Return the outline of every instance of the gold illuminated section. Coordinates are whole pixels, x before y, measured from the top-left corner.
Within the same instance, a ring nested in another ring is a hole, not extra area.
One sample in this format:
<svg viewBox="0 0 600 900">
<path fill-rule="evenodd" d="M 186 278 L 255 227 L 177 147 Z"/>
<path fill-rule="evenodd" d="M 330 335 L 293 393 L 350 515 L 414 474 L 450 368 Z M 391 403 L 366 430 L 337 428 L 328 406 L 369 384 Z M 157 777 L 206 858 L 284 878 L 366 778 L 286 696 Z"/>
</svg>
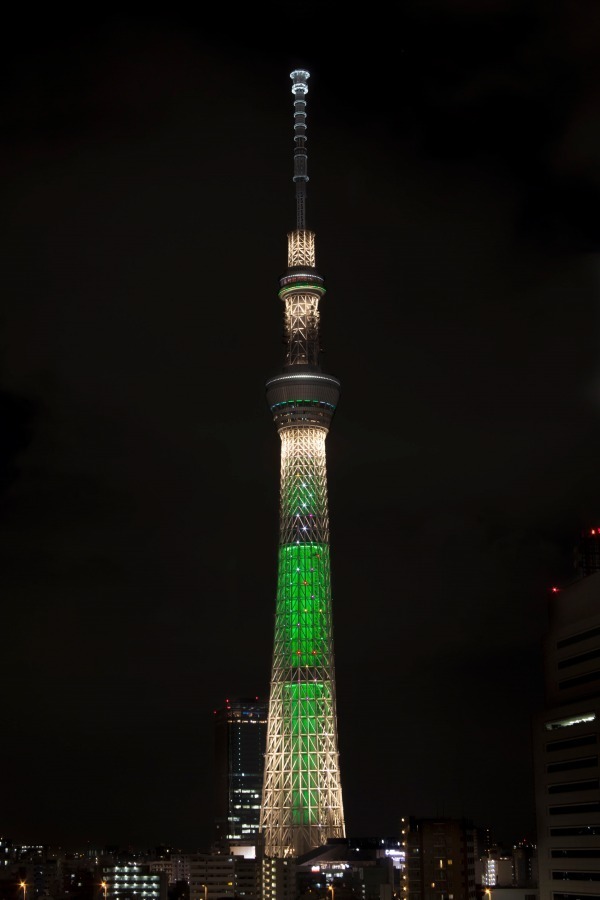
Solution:
<svg viewBox="0 0 600 900">
<path fill-rule="evenodd" d="M 296 294 L 286 300 L 284 318 L 284 332 L 288 348 L 286 359 L 287 365 L 304 364 L 312 365 L 318 355 L 318 327 L 319 323 L 318 294 Z"/>
<path fill-rule="evenodd" d="M 322 278 L 315 271 L 315 237 L 313 232 L 302 229 L 288 234 L 288 268 L 286 274 L 281 278 L 279 295 L 285 304 L 284 315 L 284 339 L 287 346 L 286 359 L 286 366 L 303 365 L 318 367 L 319 359 L 319 299 L 325 292 Z"/>
<path fill-rule="evenodd" d="M 288 266 L 307 266 L 313 268 L 315 267 L 315 236 L 313 232 L 303 229 L 292 232 L 288 234 Z"/>
</svg>

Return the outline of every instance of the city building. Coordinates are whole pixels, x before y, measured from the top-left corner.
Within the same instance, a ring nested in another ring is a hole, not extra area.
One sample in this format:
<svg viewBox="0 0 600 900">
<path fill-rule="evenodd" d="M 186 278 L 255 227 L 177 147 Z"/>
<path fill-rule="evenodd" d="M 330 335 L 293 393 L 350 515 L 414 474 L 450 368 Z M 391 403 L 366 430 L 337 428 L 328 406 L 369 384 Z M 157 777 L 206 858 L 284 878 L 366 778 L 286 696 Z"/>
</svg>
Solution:
<svg viewBox="0 0 600 900">
<path fill-rule="evenodd" d="M 562 589 L 553 588 L 549 594 L 548 611 L 548 627 L 543 646 L 545 690 L 545 708 L 533 717 L 534 776 L 536 805 L 539 891 L 541 900 L 582 900 L 600 897 L 600 778 L 599 755 L 600 729 L 600 572 L 594 569 L 595 545 L 587 541 L 580 554 L 580 569 L 590 572 Z"/>
<path fill-rule="evenodd" d="M 405 853 L 401 840 L 385 838 L 354 838 L 350 839 L 332 839 L 324 846 L 315 849 L 296 860 L 297 896 L 325 897 L 329 900 L 356 898 L 363 900 L 391 900 L 402 895 Z"/>
<path fill-rule="evenodd" d="M 294 102 L 294 175 L 296 203 L 296 229 L 288 234 L 288 267 L 279 280 L 279 296 L 284 305 L 285 361 L 281 372 L 266 382 L 266 396 L 281 442 L 280 522 L 275 627 L 260 831 L 266 857 L 296 857 L 345 834 L 339 761 L 334 667 L 329 525 L 325 441 L 340 395 L 340 381 L 322 371 L 320 361 L 319 302 L 325 292 L 324 283 L 316 268 L 315 235 L 305 227 L 307 171 L 306 118 L 307 71 L 298 69 L 291 73 Z"/>
<path fill-rule="evenodd" d="M 190 900 L 225 900 L 225 898 L 247 898 L 247 900 L 259 900 L 261 893 L 260 881 L 261 873 L 260 860 L 247 858 L 242 855 L 214 854 L 194 854 L 190 856 Z"/>
<path fill-rule="evenodd" d="M 295 859 L 290 857 L 286 858 L 263 857 L 261 867 L 261 900 L 297 900 L 298 896 Z"/>
<path fill-rule="evenodd" d="M 480 884 L 485 888 L 500 886 L 513 886 L 513 861 L 511 856 L 506 854 L 500 854 L 489 852 L 479 859 L 476 865 L 476 882 Z"/>
<path fill-rule="evenodd" d="M 512 853 L 513 884 L 518 887 L 529 887 L 538 886 L 537 846 L 527 841 L 522 841 L 517 843 L 513 846 Z"/>
<path fill-rule="evenodd" d="M 231 841 L 255 838 L 259 831 L 267 721 L 267 702 L 256 698 L 227 700 L 224 707 L 215 711 L 215 836 L 217 845 L 224 847 Z"/>
<path fill-rule="evenodd" d="M 175 885 L 178 882 L 184 882 L 189 883 L 190 871 L 189 855 L 183 854 L 169 854 L 168 858 L 148 860 L 147 864 L 151 872 L 164 872 L 169 886 Z"/>
<path fill-rule="evenodd" d="M 164 872 L 152 872 L 149 865 L 133 861 L 123 861 L 111 866 L 101 866 L 101 886 L 103 890 L 103 900 L 167 900 L 167 878 Z"/>
<path fill-rule="evenodd" d="M 481 885 L 484 889 L 496 887 L 508 888 L 512 887 L 537 888 L 537 846 L 526 841 L 515 843 L 510 851 L 497 846 L 491 846 L 478 857 L 476 864 L 476 884 Z"/>
<path fill-rule="evenodd" d="M 584 577 L 595 572 L 600 571 L 600 528 L 591 528 L 582 532 L 575 549 L 574 558 L 576 571 L 579 577 Z"/>
<path fill-rule="evenodd" d="M 411 816 L 405 829 L 406 857 L 406 874 L 404 896 L 412 900 L 476 900 L 475 864 L 475 829 L 466 819 L 432 818 L 421 819 Z"/>
</svg>

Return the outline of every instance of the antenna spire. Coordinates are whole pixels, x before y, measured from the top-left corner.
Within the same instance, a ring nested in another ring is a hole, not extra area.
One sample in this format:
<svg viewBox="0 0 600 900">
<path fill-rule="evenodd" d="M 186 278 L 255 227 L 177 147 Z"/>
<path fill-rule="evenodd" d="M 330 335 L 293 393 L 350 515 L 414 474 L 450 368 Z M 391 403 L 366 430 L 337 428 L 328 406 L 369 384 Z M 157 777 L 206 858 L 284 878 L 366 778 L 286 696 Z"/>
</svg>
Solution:
<svg viewBox="0 0 600 900">
<path fill-rule="evenodd" d="M 308 92 L 307 80 L 311 76 L 308 71 L 301 69 L 296 69 L 289 75 L 293 82 L 292 91 L 294 98 L 294 173 L 293 178 L 296 188 L 296 226 L 298 230 L 305 230 L 306 185 L 309 179 L 307 174 L 306 125 L 306 101 L 305 97 Z"/>
</svg>

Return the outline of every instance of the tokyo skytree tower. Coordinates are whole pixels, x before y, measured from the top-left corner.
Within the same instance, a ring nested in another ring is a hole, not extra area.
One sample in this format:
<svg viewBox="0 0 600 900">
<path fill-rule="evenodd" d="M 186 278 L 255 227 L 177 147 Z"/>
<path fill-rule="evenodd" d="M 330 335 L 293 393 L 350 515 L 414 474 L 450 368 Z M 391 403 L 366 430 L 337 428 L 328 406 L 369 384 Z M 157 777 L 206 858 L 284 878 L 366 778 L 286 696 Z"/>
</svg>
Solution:
<svg viewBox="0 0 600 900">
<path fill-rule="evenodd" d="M 345 837 L 345 831 L 338 748 L 332 619 L 329 534 L 325 441 L 339 399 L 340 381 L 322 372 L 320 364 L 319 301 L 325 292 L 323 280 L 315 268 L 315 234 L 305 228 L 307 171 L 306 118 L 307 70 L 295 70 L 291 74 L 294 103 L 294 176 L 296 199 L 296 229 L 288 234 L 288 267 L 279 280 L 279 296 L 284 304 L 285 361 L 281 373 L 266 381 L 266 398 L 281 440 L 280 522 L 275 628 L 260 828 L 266 857 L 296 857 L 326 843 L 329 838 Z"/>
</svg>

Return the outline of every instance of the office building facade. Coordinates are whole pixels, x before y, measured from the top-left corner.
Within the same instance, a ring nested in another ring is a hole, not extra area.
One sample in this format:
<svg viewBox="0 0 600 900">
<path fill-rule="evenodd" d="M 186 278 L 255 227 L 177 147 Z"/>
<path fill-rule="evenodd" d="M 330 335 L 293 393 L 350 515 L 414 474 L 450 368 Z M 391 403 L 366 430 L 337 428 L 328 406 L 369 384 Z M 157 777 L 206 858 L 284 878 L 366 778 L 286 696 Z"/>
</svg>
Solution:
<svg viewBox="0 0 600 900">
<path fill-rule="evenodd" d="M 600 572 L 594 571 L 589 560 L 590 573 L 562 589 L 555 588 L 550 592 L 548 608 L 548 628 L 543 647 L 546 707 L 533 718 L 534 770 L 537 824 L 538 870 L 540 900 L 597 900 L 600 896 L 600 773 L 599 760 L 600 730 Z"/>
<path fill-rule="evenodd" d="M 222 708 L 215 711 L 214 720 L 215 752 L 215 838 L 218 846 L 226 848 L 231 841 L 255 839 L 259 831 L 267 725 L 267 701 L 255 697 L 227 700 Z"/>
</svg>

